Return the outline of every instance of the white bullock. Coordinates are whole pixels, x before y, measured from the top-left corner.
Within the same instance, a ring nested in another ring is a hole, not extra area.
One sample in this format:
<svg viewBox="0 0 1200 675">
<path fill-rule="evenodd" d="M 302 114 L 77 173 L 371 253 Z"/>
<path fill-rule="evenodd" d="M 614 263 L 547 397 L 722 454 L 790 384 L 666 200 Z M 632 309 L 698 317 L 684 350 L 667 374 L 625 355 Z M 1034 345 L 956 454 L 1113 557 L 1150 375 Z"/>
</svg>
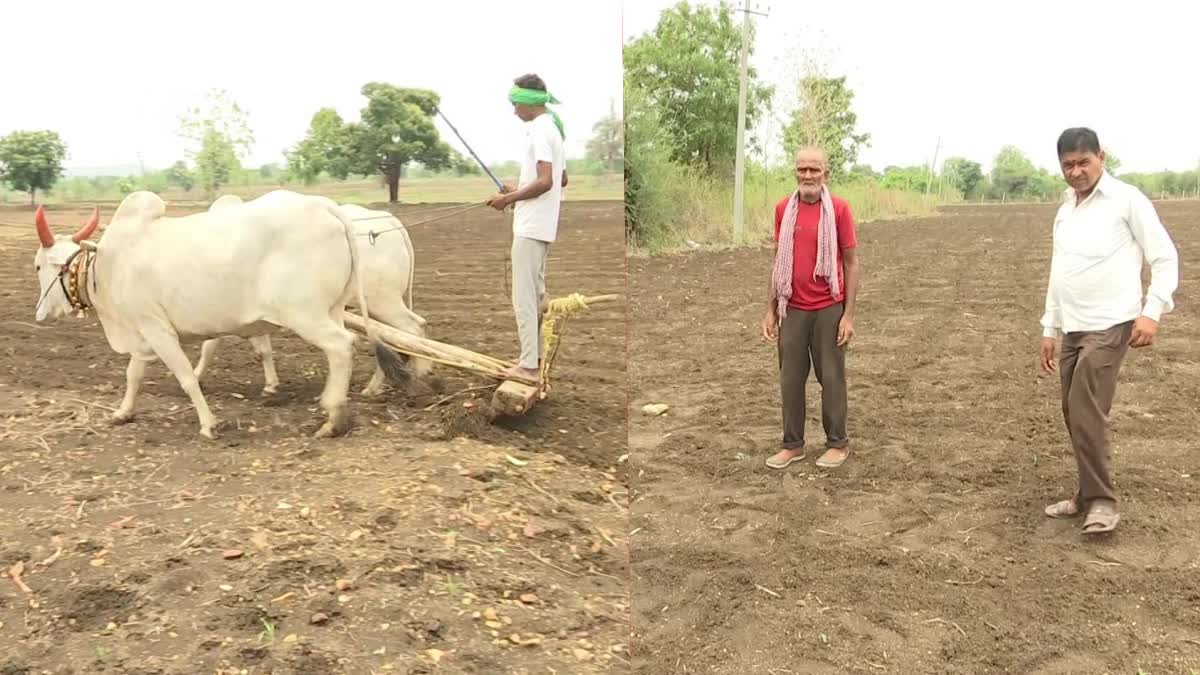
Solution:
<svg viewBox="0 0 1200 675">
<path fill-rule="evenodd" d="M 339 207 L 355 226 L 359 269 L 363 280 L 365 297 L 372 318 L 420 337 L 425 337 L 425 320 L 412 311 L 413 281 L 415 266 L 414 250 L 408 233 L 400 221 L 387 211 L 370 210 L 355 204 L 346 204 Z M 275 393 L 279 385 L 269 335 L 249 337 L 252 347 L 261 360 L 264 372 L 264 395 Z M 204 341 L 194 373 L 200 379 L 211 365 L 221 338 Z M 362 391 L 363 395 L 374 396 L 384 391 L 385 373 L 377 356 L 375 371 L 370 381 Z M 243 200 L 235 195 L 223 195 L 209 206 L 210 213 L 242 204 Z M 411 358 L 412 374 L 419 379 L 431 372 L 432 364 L 428 359 Z M 336 206 L 335 202 L 324 197 L 313 197 Z M 347 306 L 358 307 L 352 298 Z"/>
<path fill-rule="evenodd" d="M 86 241 L 98 224 L 98 211 L 73 237 L 54 236 L 40 206 L 35 217 L 40 244 L 34 261 L 41 288 L 36 320 L 58 319 L 78 309 L 94 308 L 112 350 L 129 356 L 124 397 L 112 421 L 130 422 L 147 363 L 158 358 L 172 372 L 196 409 L 202 435 L 213 439 L 216 422 L 181 345 L 224 335 L 255 337 L 282 326 L 325 352 L 330 368 L 319 403 L 328 416 L 316 437 L 340 436 L 350 425 L 347 397 L 353 363 L 355 337 L 343 324 L 343 309 L 356 290 L 360 304 L 365 305 L 362 276 L 356 273 L 358 265 L 353 224 L 328 202 L 280 189 L 246 204 L 180 217 L 165 217 L 165 202 L 153 192 L 133 192 L 121 202 L 98 244 Z M 369 329 L 368 339 L 379 349 L 378 337 Z"/>
</svg>

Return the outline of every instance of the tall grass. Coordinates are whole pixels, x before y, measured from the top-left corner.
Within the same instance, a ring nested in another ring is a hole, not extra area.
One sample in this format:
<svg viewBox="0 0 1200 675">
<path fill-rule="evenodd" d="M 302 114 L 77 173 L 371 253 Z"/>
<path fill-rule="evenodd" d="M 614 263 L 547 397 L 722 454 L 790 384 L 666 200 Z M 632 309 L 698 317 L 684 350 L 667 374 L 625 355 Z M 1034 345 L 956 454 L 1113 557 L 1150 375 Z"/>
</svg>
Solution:
<svg viewBox="0 0 1200 675">
<path fill-rule="evenodd" d="M 773 236 L 775 204 L 795 190 L 795 180 L 787 173 L 747 170 L 744 193 L 744 230 L 741 238 L 735 238 L 732 227 L 734 187 L 731 180 L 724 180 L 702 175 L 697 171 L 667 162 L 643 168 L 643 183 L 639 197 L 639 228 L 627 239 L 631 248 L 651 253 L 675 249 L 692 243 L 720 247 L 757 245 L 770 240 Z M 882 188 L 870 180 L 831 185 L 831 191 L 848 202 L 857 223 L 931 214 L 944 200 L 939 200 L 937 195 Z"/>
</svg>

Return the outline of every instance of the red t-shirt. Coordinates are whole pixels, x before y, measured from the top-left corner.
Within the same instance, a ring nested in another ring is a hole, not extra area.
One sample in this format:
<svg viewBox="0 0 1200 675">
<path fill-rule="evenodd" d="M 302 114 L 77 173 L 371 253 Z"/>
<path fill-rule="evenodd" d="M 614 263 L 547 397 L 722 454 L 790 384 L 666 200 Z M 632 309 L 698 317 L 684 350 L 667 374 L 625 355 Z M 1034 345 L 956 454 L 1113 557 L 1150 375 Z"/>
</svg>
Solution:
<svg viewBox="0 0 1200 675">
<path fill-rule="evenodd" d="M 814 278 L 817 250 L 817 236 L 821 203 L 808 204 L 803 201 L 798 201 L 794 238 L 793 261 L 793 285 L 788 307 L 806 311 L 816 311 L 843 301 L 845 296 L 845 286 L 842 249 L 855 248 L 857 243 L 855 226 L 849 205 L 846 201 L 836 196 L 832 196 L 838 240 L 837 267 L 839 282 L 839 295 L 835 298 L 831 295 L 829 284 L 823 276 Z M 790 195 L 778 202 L 775 209 L 774 238 L 778 243 L 781 223 Z"/>
</svg>

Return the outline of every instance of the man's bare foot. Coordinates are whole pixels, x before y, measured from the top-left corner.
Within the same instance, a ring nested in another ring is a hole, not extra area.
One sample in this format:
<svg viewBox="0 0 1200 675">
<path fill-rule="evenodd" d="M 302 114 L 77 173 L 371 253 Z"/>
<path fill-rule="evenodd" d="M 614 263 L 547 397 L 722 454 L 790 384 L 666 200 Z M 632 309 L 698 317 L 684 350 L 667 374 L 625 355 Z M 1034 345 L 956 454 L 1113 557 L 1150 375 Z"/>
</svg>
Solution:
<svg viewBox="0 0 1200 675">
<path fill-rule="evenodd" d="M 804 459 L 804 453 L 802 448 L 784 449 L 766 460 L 766 464 L 769 468 L 778 469 L 786 468 L 790 463 Z"/>
<path fill-rule="evenodd" d="M 520 367 L 521 366 L 515 366 L 506 370 L 504 374 L 507 376 L 514 376 L 529 379 L 540 382 L 539 371 Z"/>
<path fill-rule="evenodd" d="M 828 468 L 835 468 L 841 466 L 847 458 L 849 454 L 849 447 L 845 448 L 828 448 L 824 454 L 815 462 L 817 466 Z"/>
</svg>

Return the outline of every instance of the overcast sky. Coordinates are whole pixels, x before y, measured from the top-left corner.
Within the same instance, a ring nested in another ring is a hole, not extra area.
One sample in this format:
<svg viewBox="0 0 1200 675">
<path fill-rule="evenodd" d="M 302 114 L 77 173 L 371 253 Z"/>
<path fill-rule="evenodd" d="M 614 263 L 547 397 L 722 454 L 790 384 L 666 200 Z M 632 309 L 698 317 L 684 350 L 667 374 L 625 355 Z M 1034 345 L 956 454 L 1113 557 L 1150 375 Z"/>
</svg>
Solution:
<svg viewBox="0 0 1200 675">
<path fill-rule="evenodd" d="M 211 88 L 224 88 L 249 112 L 256 143 L 246 165 L 283 161 L 282 152 L 302 138 L 314 113 L 323 106 L 334 107 L 346 119 L 355 120 L 366 101 L 358 91 L 369 80 L 432 89 L 442 96 L 442 110 L 474 149 L 489 163 L 518 156 L 521 129 L 505 96 L 515 76 L 537 71 L 562 103 L 556 109 L 564 120 L 568 156 L 581 156 L 594 123 L 621 105 L 621 0 L 566 1 L 524 0 L 518 4 L 482 0 L 365 2 L 359 0 L 313 3 L 249 0 L 71 2 L 44 0 L 36 3 L 5 3 L 0 58 L 5 70 L 1 79 L 0 136 L 15 130 L 51 129 L 60 132 L 69 147 L 68 167 L 137 163 L 139 151 L 148 168 L 164 167 L 183 157 L 184 147 L 176 135 L 178 116 Z M 449 129 L 438 121 L 444 139 L 466 154 Z"/>
<path fill-rule="evenodd" d="M 956 154 L 980 161 L 987 168 L 1002 145 L 1013 144 L 1024 150 L 1036 164 L 1054 170 L 1057 165 L 1054 143 L 1060 131 L 1069 126 L 1090 126 L 1122 162 L 1122 171 L 1189 170 L 1200 164 L 1200 87 L 1196 83 L 1200 51 L 1195 45 L 1195 27 L 1200 24 L 1200 3 L 1171 0 L 1112 1 L 1079 3 L 1016 0 L 990 5 L 952 0 L 797 2 L 790 0 L 753 0 L 752 5 L 770 17 L 753 16 L 758 34 L 753 62 L 764 79 L 785 87 L 793 73 L 786 66 L 789 48 L 805 44 L 826 55 L 836 75 L 848 75 L 861 130 L 871 133 L 872 145 L 859 156 L 878 170 L 887 165 L 923 164 L 929 160 L 941 135 L 938 161 Z M 627 38 L 653 29 L 661 10 L 674 4 L 668 0 L 626 1 L 623 26 Z"/>
</svg>

